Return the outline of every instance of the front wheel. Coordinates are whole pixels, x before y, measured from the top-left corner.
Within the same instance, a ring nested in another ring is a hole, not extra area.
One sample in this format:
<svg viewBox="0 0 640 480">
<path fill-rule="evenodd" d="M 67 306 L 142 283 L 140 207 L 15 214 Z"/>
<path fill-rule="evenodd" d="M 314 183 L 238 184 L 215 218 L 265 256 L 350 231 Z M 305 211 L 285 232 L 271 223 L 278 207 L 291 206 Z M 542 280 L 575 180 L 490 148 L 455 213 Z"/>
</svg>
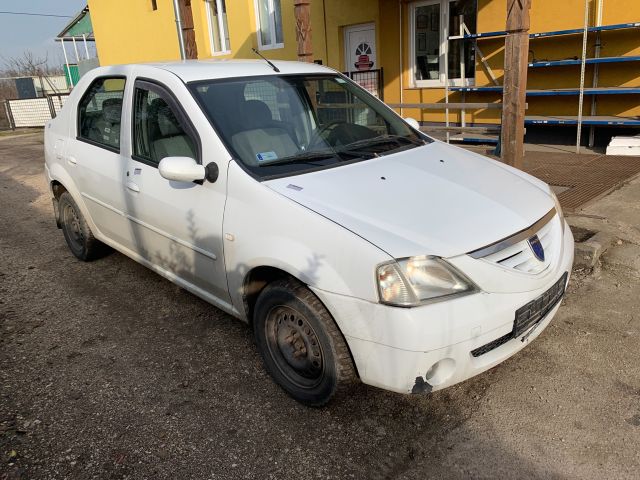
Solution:
<svg viewBox="0 0 640 480">
<path fill-rule="evenodd" d="M 292 279 L 287 279 L 272 283 L 263 290 L 258 298 L 254 312 L 254 332 L 257 344 L 267 370 L 278 384 L 291 396 L 298 401 L 310 406 L 323 406 L 339 391 L 354 383 L 356 375 L 350 352 L 342 335 L 330 314 L 315 295 L 303 285 Z"/>
</svg>

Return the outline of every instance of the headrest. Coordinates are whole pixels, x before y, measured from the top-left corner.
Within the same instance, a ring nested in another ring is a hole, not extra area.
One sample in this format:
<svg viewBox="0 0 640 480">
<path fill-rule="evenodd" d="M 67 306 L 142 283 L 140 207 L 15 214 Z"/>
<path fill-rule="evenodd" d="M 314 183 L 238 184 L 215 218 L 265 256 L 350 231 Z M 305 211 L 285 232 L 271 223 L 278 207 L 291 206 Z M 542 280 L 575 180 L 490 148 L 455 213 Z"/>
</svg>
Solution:
<svg viewBox="0 0 640 480">
<path fill-rule="evenodd" d="M 164 106 L 159 106 L 157 116 L 158 126 L 162 137 L 167 137 L 184 134 L 184 132 L 180 125 L 180 123 L 168 105 L 165 102 Z"/>
<path fill-rule="evenodd" d="M 122 98 L 108 98 L 103 101 L 102 106 L 102 113 L 103 117 L 107 122 L 114 123 L 120 123 L 121 119 L 122 103 Z"/>
<path fill-rule="evenodd" d="M 273 120 L 271 111 L 265 102 L 257 100 L 248 100 L 244 102 L 242 110 L 245 120 L 253 124 L 259 125 L 263 125 Z"/>
</svg>

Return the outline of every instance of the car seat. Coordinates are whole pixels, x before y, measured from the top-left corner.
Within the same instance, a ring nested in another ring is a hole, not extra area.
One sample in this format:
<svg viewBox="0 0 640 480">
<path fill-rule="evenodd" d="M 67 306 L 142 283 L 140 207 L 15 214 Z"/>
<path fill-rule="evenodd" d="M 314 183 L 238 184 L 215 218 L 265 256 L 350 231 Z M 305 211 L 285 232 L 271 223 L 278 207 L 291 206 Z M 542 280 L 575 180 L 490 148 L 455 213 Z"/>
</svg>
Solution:
<svg viewBox="0 0 640 480">
<path fill-rule="evenodd" d="M 231 143 L 245 165 L 256 166 L 264 159 L 274 160 L 294 155 L 300 150 L 295 140 L 295 135 L 285 123 L 272 118 L 271 110 L 264 102 L 257 100 L 247 100 L 241 104 L 240 110 L 243 121 L 243 130 L 231 136 Z"/>
<path fill-rule="evenodd" d="M 120 129 L 122 106 L 122 98 L 108 98 L 103 101 L 101 115 L 93 124 L 89 132 L 89 139 L 112 147 L 119 148 L 120 140 Z"/>
<path fill-rule="evenodd" d="M 175 156 L 180 156 L 196 158 L 195 148 L 191 139 L 183 130 L 178 120 L 169 106 L 162 100 L 157 105 L 157 116 L 155 117 L 157 122 L 157 132 L 150 131 L 150 136 L 153 158 L 158 162 L 166 157 Z"/>
</svg>

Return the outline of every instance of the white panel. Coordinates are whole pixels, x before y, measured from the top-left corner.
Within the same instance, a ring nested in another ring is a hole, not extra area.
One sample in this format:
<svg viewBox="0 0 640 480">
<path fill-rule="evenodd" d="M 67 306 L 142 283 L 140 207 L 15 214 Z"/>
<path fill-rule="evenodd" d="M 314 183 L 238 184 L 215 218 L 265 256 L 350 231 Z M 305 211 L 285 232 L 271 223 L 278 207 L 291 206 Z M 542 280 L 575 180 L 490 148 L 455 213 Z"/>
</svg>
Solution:
<svg viewBox="0 0 640 480">
<path fill-rule="evenodd" d="M 47 99 L 45 98 L 38 98 L 34 99 L 9 100 L 9 104 L 13 118 L 15 127 L 41 127 L 45 125 L 47 121 L 51 119 L 51 115 Z"/>
</svg>

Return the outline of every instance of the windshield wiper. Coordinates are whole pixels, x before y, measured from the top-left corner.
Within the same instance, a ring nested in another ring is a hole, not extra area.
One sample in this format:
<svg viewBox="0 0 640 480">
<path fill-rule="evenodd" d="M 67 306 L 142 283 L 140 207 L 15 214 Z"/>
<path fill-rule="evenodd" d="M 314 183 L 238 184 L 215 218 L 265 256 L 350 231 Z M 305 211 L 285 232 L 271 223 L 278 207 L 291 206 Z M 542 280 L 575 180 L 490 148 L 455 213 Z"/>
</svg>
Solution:
<svg viewBox="0 0 640 480">
<path fill-rule="evenodd" d="M 339 151 L 351 151 L 363 147 L 375 146 L 381 144 L 393 142 L 399 145 L 403 142 L 408 145 L 422 146 L 426 144 L 423 140 L 419 139 L 415 140 L 401 135 L 383 135 L 375 137 L 360 140 L 347 144 L 345 149 Z"/>
<path fill-rule="evenodd" d="M 315 166 L 324 166 L 321 164 L 313 163 L 313 160 L 321 160 L 331 158 L 335 158 L 340 161 L 345 161 L 348 159 L 342 158 L 343 154 L 353 158 L 359 158 L 370 153 L 367 152 L 363 154 L 362 152 L 358 153 L 349 149 L 345 150 L 324 150 L 317 150 L 304 152 L 299 154 L 279 159 L 271 162 L 257 165 L 260 167 L 265 167 L 274 165 L 303 164 L 307 164 Z M 372 156 L 378 156 L 375 153 L 371 153 Z"/>
<path fill-rule="evenodd" d="M 276 165 L 281 165 L 301 163 L 306 163 L 311 165 L 322 166 L 312 161 L 314 160 L 321 160 L 337 156 L 335 152 L 323 150 L 324 151 L 309 151 L 268 162 L 269 163 L 258 164 L 259 167 L 266 167 Z"/>
</svg>

